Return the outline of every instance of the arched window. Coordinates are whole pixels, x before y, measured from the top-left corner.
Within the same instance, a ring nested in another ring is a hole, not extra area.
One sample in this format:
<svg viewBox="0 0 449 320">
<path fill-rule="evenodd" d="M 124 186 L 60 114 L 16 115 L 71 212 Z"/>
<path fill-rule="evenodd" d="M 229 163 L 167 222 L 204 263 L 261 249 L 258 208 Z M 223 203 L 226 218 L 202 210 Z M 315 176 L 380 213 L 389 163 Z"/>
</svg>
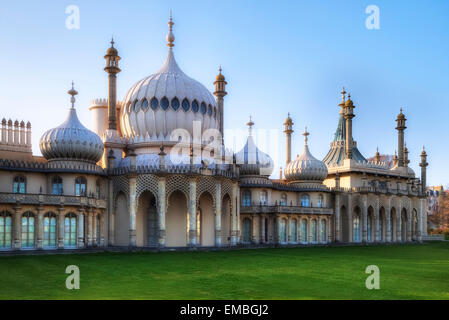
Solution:
<svg viewBox="0 0 449 320">
<path fill-rule="evenodd" d="M 201 104 L 201 112 L 203 115 L 206 114 L 207 110 L 206 104 L 203 102 Z"/>
<path fill-rule="evenodd" d="M 164 96 L 161 100 L 161 107 L 163 110 L 167 110 L 169 107 L 169 100 L 165 97 Z"/>
<path fill-rule="evenodd" d="M 139 100 L 136 100 L 134 104 L 134 111 L 137 112 L 139 111 L 141 103 Z"/>
<path fill-rule="evenodd" d="M 326 236 L 327 238 L 326 229 L 326 220 L 321 220 L 320 225 L 320 239 L 321 243 L 327 243 L 327 241 Z"/>
<path fill-rule="evenodd" d="M 185 112 L 187 112 L 190 108 L 190 104 L 188 100 L 186 99 L 185 98 L 182 102 L 182 107 Z"/>
<path fill-rule="evenodd" d="M 82 177 L 77 177 L 75 180 L 75 195 L 78 196 L 86 196 L 87 194 L 87 182 L 86 178 Z"/>
<path fill-rule="evenodd" d="M 302 219 L 301 222 L 301 228 L 300 233 L 301 243 L 306 244 L 308 241 L 308 224 L 306 219 Z"/>
<path fill-rule="evenodd" d="M 172 105 L 173 110 L 177 111 L 178 110 L 180 106 L 180 102 L 179 102 L 178 98 L 174 97 L 176 98 L 173 98 L 171 102 L 171 107 Z"/>
<path fill-rule="evenodd" d="M 11 244 L 12 222 L 12 218 L 10 213 L 6 211 L 2 211 L 4 212 L 0 212 L 0 249 L 2 249 L 11 248 Z"/>
<path fill-rule="evenodd" d="M 263 190 L 262 192 L 261 190 L 260 199 L 261 205 L 267 205 L 268 198 L 267 195 L 267 191 Z"/>
<path fill-rule="evenodd" d="M 359 214 L 356 213 L 353 219 L 353 242 L 359 242 L 360 240 L 360 218 Z"/>
<path fill-rule="evenodd" d="M 56 215 L 53 213 L 46 213 L 44 217 L 44 233 L 43 246 L 46 247 L 56 247 Z"/>
<path fill-rule="evenodd" d="M 30 212 L 25 212 L 22 216 L 22 248 L 33 248 L 34 246 L 35 240 L 34 231 L 35 221 L 34 214 Z"/>
<path fill-rule="evenodd" d="M 152 110 L 156 110 L 158 106 L 159 103 L 157 98 L 153 97 L 150 102 L 150 106 Z"/>
<path fill-rule="evenodd" d="M 96 183 L 96 197 L 99 198 L 100 198 L 101 194 L 101 184 L 99 180 L 97 180 Z"/>
<path fill-rule="evenodd" d="M 212 112 L 212 107 L 209 103 L 208 108 L 208 115 L 211 116 L 212 116 L 213 110 Z"/>
<path fill-rule="evenodd" d="M 290 222 L 290 241 L 296 243 L 297 241 L 297 221 L 296 219 L 292 219 Z"/>
<path fill-rule="evenodd" d="M 309 207 L 310 205 L 310 198 L 308 194 L 303 194 L 301 197 L 301 206 L 305 207 Z"/>
<path fill-rule="evenodd" d="M 142 110 L 146 111 L 147 109 L 148 111 L 149 103 L 148 105 L 148 100 L 145 98 L 144 98 L 141 104 Z"/>
<path fill-rule="evenodd" d="M 195 113 L 199 111 L 199 105 L 197 101 L 195 99 L 192 103 L 192 109 Z"/>
<path fill-rule="evenodd" d="M 72 213 L 70 213 L 65 216 L 64 225 L 64 246 L 67 247 L 75 247 L 76 245 L 76 233 L 77 229 L 76 220 L 76 215 Z"/>
<path fill-rule="evenodd" d="M 318 242 L 317 227 L 317 222 L 314 218 L 311 222 L 311 234 L 312 238 L 311 241 L 312 243 L 316 243 Z"/>
<path fill-rule="evenodd" d="M 287 243 L 287 219 L 284 218 L 280 220 L 279 230 L 280 232 L 280 242 L 283 243 Z"/>
<path fill-rule="evenodd" d="M 281 206 L 286 206 L 287 204 L 287 196 L 284 192 L 281 196 L 280 203 Z"/>
<path fill-rule="evenodd" d="M 370 215 L 368 215 L 367 218 L 367 241 L 370 242 L 372 241 L 371 233 L 372 231 L 372 220 Z"/>
<path fill-rule="evenodd" d="M 243 207 L 247 207 L 251 206 L 251 192 L 248 190 L 244 190 L 242 194 L 242 205 Z"/>
<path fill-rule="evenodd" d="M 16 176 L 14 179 L 13 188 L 13 192 L 16 193 L 24 194 L 26 191 L 26 181 L 25 177 L 21 176 Z"/>
<path fill-rule="evenodd" d="M 324 198 L 322 194 L 319 194 L 318 197 L 317 202 L 317 206 L 320 208 L 324 206 Z"/>
<path fill-rule="evenodd" d="M 251 241 L 251 221 L 249 218 L 245 218 L 243 219 L 242 228 L 242 242 L 246 243 L 250 243 Z"/>
<path fill-rule="evenodd" d="M 62 179 L 60 176 L 54 176 L 52 180 L 52 194 L 55 195 L 61 195 L 63 194 L 63 190 Z"/>
</svg>

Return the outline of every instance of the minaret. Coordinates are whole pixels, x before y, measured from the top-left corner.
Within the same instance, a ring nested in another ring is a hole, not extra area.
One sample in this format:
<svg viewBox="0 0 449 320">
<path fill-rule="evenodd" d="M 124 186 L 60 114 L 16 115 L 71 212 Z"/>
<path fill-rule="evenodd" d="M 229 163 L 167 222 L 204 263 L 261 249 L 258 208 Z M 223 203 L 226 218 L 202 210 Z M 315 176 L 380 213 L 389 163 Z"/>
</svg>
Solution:
<svg viewBox="0 0 449 320">
<path fill-rule="evenodd" d="M 352 159 L 352 149 L 353 145 L 352 130 L 352 120 L 355 116 L 353 112 L 354 106 L 349 93 L 348 95 L 348 100 L 346 100 L 344 108 L 344 117 L 346 121 L 346 138 L 345 147 L 346 159 Z"/>
<path fill-rule="evenodd" d="M 419 165 L 421 168 L 421 178 L 422 194 L 425 194 L 426 190 L 426 167 L 428 166 L 427 159 L 427 155 L 423 145 L 423 149 L 421 155 L 421 161 Z"/>
<path fill-rule="evenodd" d="M 284 126 L 284 132 L 286 135 L 286 168 L 288 165 L 291 161 L 291 136 L 293 132 L 294 132 L 292 128 L 293 124 L 292 120 L 290 116 L 290 113 L 288 113 L 288 116 L 285 121 Z"/>
<path fill-rule="evenodd" d="M 403 113 L 402 112 L 402 108 L 401 108 L 396 120 L 397 123 L 396 130 L 398 130 L 398 167 L 403 167 L 404 165 L 404 131 L 406 128 L 406 119 Z"/>
<path fill-rule="evenodd" d="M 393 157 L 393 167 L 397 167 L 398 165 L 398 159 L 397 152 L 396 149 Z"/>
<path fill-rule="evenodd" d="M 376 163 L 380 163 L 381 158 L 380 157 L 379 151 L 378 150 L 378 146 L 376 149 L 375 158 L 374 156 L 375 162 Z"/>
<path fill-rule="evenodd" d="M 106 61 L 106 66 L 104 69 L 108 74 L 108 129 L 112 130 L 116 130 L 117 128 L 116 103 L 117 105 L 117 85 L 116 87 L 117 74 L 122 70 L 120 70 L 118 61 L 121 59 L 118 55 L 118 51 L 114 47 L 114 42 L 112 38 L 111 42 L 111 46 L 104 57 Z"/>
<path fill-rule="evenodd" d="M 219 112 L 219 124 L 220 132 L 223 138 L 224 124 L 224 98 L 227 94 L 226 89 L 227 81 L 226 83 L 225 78 L 222 74 L 222 69 L 220 65 L 219 69 L 219 73 L 216 77 L 216 81 L 214 83 L 215 87 L 215 91 L 214 94 L 216 97 L 217 104 Z"/>
<path fill-rule="evenodd" d="M 408 164 L 410 163 L 410 159 L 409 161 L 408 156 L 409 152 L 407 146 L 406 148 L 406 144 L 405 143 L 404 150 L 404 167 L 408 167 Z"/>
</svg>

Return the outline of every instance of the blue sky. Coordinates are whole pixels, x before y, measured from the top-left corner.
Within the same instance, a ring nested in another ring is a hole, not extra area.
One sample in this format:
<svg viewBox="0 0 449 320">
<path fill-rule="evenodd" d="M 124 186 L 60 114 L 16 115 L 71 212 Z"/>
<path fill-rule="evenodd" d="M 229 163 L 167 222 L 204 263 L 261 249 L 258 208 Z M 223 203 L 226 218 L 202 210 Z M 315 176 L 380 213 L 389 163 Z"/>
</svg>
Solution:
<svg viewBox="0 0 449 320">
<path fill-rule="evenodd" d="M 213 91 L 213 83 L 220 63 L 228 83 L 228 95 L 225 99 L 225 129 L 244 129 L 248 116 L 252 115 L 258 129 L 281 129 L 288 111 L 296 124 L 293 142 L 293 156 L 302 151 L 303 138 L 300 134 L 306 125 L 311 133 L 309 139 L 311 152 L 318 158 L 323 158 L 327 152 L 337 124 L 341 87 L 345 85 L 355 103 L 354 136 L 363 155 L 372 157 L 378 145 L 381 153 L 392 154 L 397 147 L 395 119 L 401 105 L 408 119 L 406 137 L 412 168 L 419 174 L 418 163 L 421 149 L 424 144 L 429 155 L 428 184 L 449 184 L 449 171 L 446 167 L 449 154 L 446 145 L 449 140 L 449 1 L 257 1 L 253 0 L 215 1 L 80 1 L 17 1 L 3 2 L 0 7 L 0 77 L 1 117 L 30 120 L 33 127 L 33 152 L 40 155 L 38 140 L 44 131 L 59 124 L 65 119 L 69 105 L 68 89 L 73 79 L 79 92 L 77 99 L 78 116 L 85 125 L 91 126 L 89 100 L 107 96 L 107 80 L 103 56 L 113 33 L 122 60 L 118 83 L 118 96 L 121 100 L 130 86 L 142 78 L 154 72 L 162 65 L 166 55 L 165 38 L 169 8 L 173 10 L 176 58 L 182 70 Z M 365 8 L 372 3 L 380 8 L 380 30 L 368 30 L 365 26 Z M 68 30 L 65 25 L 67 6 L 73 4 L 80 8 L 80 30 Z M 277 147 L 280 155 L 277 166 L 284 164 L 283 138 Z"/>
</svg>

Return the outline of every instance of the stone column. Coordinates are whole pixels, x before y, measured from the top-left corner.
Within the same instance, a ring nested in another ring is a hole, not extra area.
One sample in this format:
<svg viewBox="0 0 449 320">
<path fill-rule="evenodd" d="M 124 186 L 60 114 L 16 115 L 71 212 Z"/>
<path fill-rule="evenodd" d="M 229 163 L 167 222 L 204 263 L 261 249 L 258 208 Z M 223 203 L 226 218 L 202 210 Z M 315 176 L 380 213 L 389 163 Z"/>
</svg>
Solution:
<svg viewBox="0 0 449 320">
<path fill-rule="evenodd" d="M 59 249 L 63 249 L 64 247 L 64 239 L 65 227 L 65 223 L 64 208 L 60 207 L 58 209 L 59 212 L 58 217 L 58 226 L 59 224 L 58 233 L 58 247 Z"/>
<path fill-rule="evenodd" d="M 92 222 L 92 245 L 94 246 L 98 246 L 97 239 L 97 229 L 98 215 L 96 211 L 94 209 L 93 213 Z"/>
<path fill-rule="evenodd" d="M 21 214 L 22 216 L 21 208 L 19 205 L 15 205 L 17 206 L 14 206 L 14 222 L 13 226 L 14 230 L 14 241 L 13 248 L 18 250 L 21 249 Z"/>
<path fill-rule="evenodd" d="M 93 242 L 92 236 L 93 238 L 92 229 L 92 224 L 93 214 L 91 209 L 89 209 L 89 211 L 87 214 L 87 246 L 90 247 L 92 246 Z"/>
<path fill-rule="evenodd" d="M 131 247 L 135 247 L 136 245 L 136 221 L 137 199 L 137 176 L 133 176 L 135 175 L 129 177 L 129 195 L 130 199 L 129 204 L 130 208 L 129 209 L 129 216 L 130 214 L 129 221 L 130 225 L 129 226 L 129 246 Z"/>
<path fill-rule="evenodd" d="M 84 216 L 82 208 L 78 209 L 77 229 L 78 233 L 77 238 L 78 236 L 78 248 L 83 248 L 84 246 Z"/>
<path fill-rule="evenodd" d="M 252 244 L 257 244 L 258 242 L 258 240 L 256 236 L 257 224 L 256 214 L 253 212 L 251 215 L 251 221 L 252 225 L 251 230 L 251 240 Z"/>
<path fill-rule="evenodd" d="M 341 198 L 340 193 L 337 192 L 335 195 L 335 238 L 336 242 L 340 242 L 341 240 L 341 232 L 340 228 L 341 224 L 341 215 L 340 208 L 341 210 L 340 199 Z"/>
<path fill-rule="evenodd" d="M 44 216 L 43 210 L 44 208 L 40 205 L 36 208 L 37 212 L 37 231 L 36 229 L 37 235 L 37 239 L 36 248 L 38 249 L 42 249 L 43 247 L 44 230 L 43 221 L 44 219 L 43 214 Z"/>
<path fill-rule="evenodd" d="M 263 215 L 260 215 L 260 236 L 260 243 L 263 244 L 266 242 L 265 235 L 265 215 L 261 214 Z"/>
<path fill-rule="evenodd" d="M 275 230 L 274 236 L 275 240 L 275 244 L 279 245 L 280 243 L 280 214 L 278 213 L 276 213 L 275 218 Z"/>
<path fill-rule="evenodd" d="M 162 176 L 158 178 L 158 208 L 157 206 L 158 214 L 158 221 L 159 237 L 158 241 L 159 243 L 159 247 L 165 247 L 166 241 L 166 229 L 165 225 L 166 207 L 166 176 Z"/>
<path fill-rule="evenodd" d="M 238 199 L 238 187 L 237 183 L 233 183 L 232 188 L 232 202 L 231 206 L 232 210 L 232 217 L 231 238 L 231 245 L 235 245 L 238 244 L 239 240 L 240 222 L 240 218 L 238 212 L 238 208 L 239 204 Z"/>
<path fill-rule="evenodd" d="M 115 202 L 113 190 L 113 183 L 112 179 L 108 179 L 108 196 L 107 221 L 107 228 L 108 232 L 107 237 L 108 240 L 106 245 L 114 245 L 115 241 L 115 223 L 114 219 L 115 213 Z"/>
<path fill-rule="evenodd" d="M 367 194 L 363 194 L 362 197 L 362 242 L 367 242 L 367 221 L 368 215 L 367 198 Z"/>
<path fill-rule="evenodd" d="M 308 228 L 307 235 L 307 243 L 310 244 L 312 243 L 312 232 L 311 232 L 312 230 L 311 225 L 312 219 L 308 217 L 307 220 L 308 221 L 307 224 L 307 230 Z"/>
<path fill-rule="evenodd" d="M 290 237 L 291 232 L 290 231 L 291 215 L 289 213 L 287 216 L 287 222 L 286 231 L 287 235 L 286 233 L 287 242 L 288 244 L 292 242 L 291 235 Z"/>
<path fill-rule="evenodd" d="M 417 232 L 417 239 L 420 243 L 422 241 L 423 229 L 423 215 L 426 215 L 426 202 L 425 198 L 423 199 L 419 199 L 418 215 Z"/>
<path fill-rule="evenodd" d="M 192 177 L 189 181 L 189 247 L 196 247 L 197 245 L 197 177 Z"/>
<path fill-rule="evenodd" d="M 374 233 L 374 237 L 373 242 L 379 242 L 382 240 L 379 240 L 379 235 L 380 217 L 380 201 L 379 196 L 377 196 L 374 210 L 375 210 L 374 215 L 374 226 L 373 226 L 375 231 Z"/>
<path fill-rule="evenodd" d="M 401 242 L 402 240 L 402 198 L 401 196 L 398 200 L 398 207 L 396 219 L 397 230 L 396 234 L 396 238 L 397 242 Z"/>
<path fill-rule="evenodd" d="M 326 227 L 327 237 L 327 241 L 325 242 L 330 243 L 332 242 L 333 234 L 332 236 L 331 225 L 331 216 L 328 216 L 328 219 L 326 221 Z"/>
<path fill-rule="evenodd" d="M 105 245 L 105 236 L 104 234 L 106 230 L 105 225 L 105 213 L 103 212 L 98 213 L 100 214 L 100 243 L 98 244 L 100 247 L 104 247 Z"/>
<path fill-rule="evenodd" d="M 217 179 L 216 184 L 216 197 L 215 195 L 216 200 L 215 209 L 215 246 L 220 247 L 222 243 L 222 225 L 221 220 L 222 212 L 221 185 L 221 181 Z"/>
</svg>

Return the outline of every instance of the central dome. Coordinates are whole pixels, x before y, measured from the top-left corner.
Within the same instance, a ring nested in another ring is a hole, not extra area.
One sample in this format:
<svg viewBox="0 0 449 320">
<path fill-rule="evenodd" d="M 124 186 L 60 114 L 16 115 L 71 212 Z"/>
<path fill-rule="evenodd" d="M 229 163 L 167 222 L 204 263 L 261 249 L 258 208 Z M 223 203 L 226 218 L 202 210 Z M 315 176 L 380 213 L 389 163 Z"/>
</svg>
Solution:
<svg viewBox="0 0 449 320">
<path fill-rule="evenodd" d="M 129 139 L 130 143 L 161 141 L 177 141 L 180 134 L 172 132 L 176 129 L 185 129 L 193 137 L 193 121 L 201 121 L 201 133 L 208 129 L 219 129 L 219 119 L 220 115 L 216 101 L 210 91 L 202 84 L 186 75 L 179 67 L 175 59 L 172 48 L 174 39 L 171 29 L 173 24 L 170 19 L 170 31 L 167 37 L 169 49 L 165 63 L 157 72 L 141 80 L 131 87 L 123 100 L 120 115 L 121 126 L 124 137 Z"/>
</svg>

